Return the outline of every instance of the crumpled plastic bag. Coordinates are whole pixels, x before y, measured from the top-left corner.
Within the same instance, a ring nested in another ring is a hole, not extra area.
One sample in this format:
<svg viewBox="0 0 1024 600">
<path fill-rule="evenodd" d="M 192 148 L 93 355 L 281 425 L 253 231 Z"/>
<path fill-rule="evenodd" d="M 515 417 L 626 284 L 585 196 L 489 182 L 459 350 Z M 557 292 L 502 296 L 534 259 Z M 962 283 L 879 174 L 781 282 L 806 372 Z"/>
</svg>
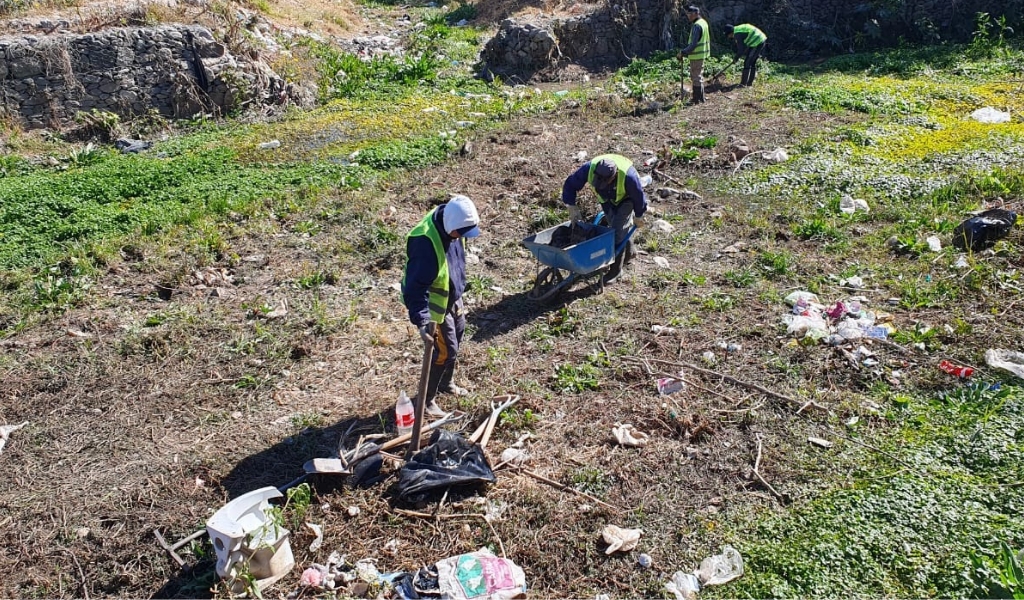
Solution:
<svg viewBox="0 0 1024 600">
<path fill-rule="evenodd" d="M 627 529 L 619 527 L 615 525 L 609 524 L 602 531 L 602 536 L 605 542 L 609 544 L 608 548 L 605 551 L 606 554 L 611 554 L 617 551 L 625 552 L 634 549 L 638 544 L 642 533 L 642 529 Z"/>
<path fill-rule="evenodd" d="M 649 438 L 648 434 L 638 430 L 630 423 L 622 424 L 616 423 L 613 428 L 612 432 L 619 444 L 625 446 L 642 447 L 647 445 Z"/>
<path fill-rule="evenodd" d="M 704 559 L 695 573 L 702 586 L 721 585 L 742 576 L 744 571 L 742 558 L 739 552 L 733 547 L 727 545 L 722 547 L 722 553 Z"/>
<path fill-rule="evenodd" d="M 985 354 L 986 363 L 990 366 L 1007 371 L 1024 380 L 1024 352 L 1015 351 L 1003 349 L 988 349 Z"/>
<path fill-rule="evenodd" d="M 1011 118 L 1010 113 L 1001 111 L 991 107 L 983 107 L 971 113 L 971 118 L 979 122 L 993 124 L 1010 122 Z"/>
<path fill-rule="evenodd" d="M 768 162 L 779 163 L 785 162 L 790 159 L 788 152 L 783 148 L 780 147 L 765 153 L 764 157 Z"/>
<path fill-rule="evenodd" d="M 482 451 L 478 445 L 470 443 L 460 435 L 439 429 L 434 431 L 429 445 L 412 456 L 401 469 L 396 487 L 399 499 L 408 502 L 421 502 L 433 493 L 452 488 L 460 489 L 475 488 L 486 483 L 494 483 L 496 479 Z"/>
<path fill-rule="evenodd" d="M 695 600 L 700 589 L 700 584 L 695 574 L 678 571 L 673 574 L 672 580 L 665 584 L 665 589 L 675 595 L 676 600 Z"/>
<path fill-rule="evenodd" d="M 444 559 L 436 563 L 439 585 L 442 597 L 460 600 L 483 598 L 490 600 L 507 600 L 526 597 L 526 579 L 524 571 L 511 560 L 497 557 L 484 547 L 476 552 L 464 554 Z"/>
<path fill-rule="evenodd" d="M 991 209 L 983 212 L 962 222 L 954 228 L 952 236 L 952 244 L 962 250 L 980 251 L 993 246 L 995 242 L 1007 235 L 1016 222 L 1017 214 L 1012 211 L 1001 209 Z"/>
</svg>

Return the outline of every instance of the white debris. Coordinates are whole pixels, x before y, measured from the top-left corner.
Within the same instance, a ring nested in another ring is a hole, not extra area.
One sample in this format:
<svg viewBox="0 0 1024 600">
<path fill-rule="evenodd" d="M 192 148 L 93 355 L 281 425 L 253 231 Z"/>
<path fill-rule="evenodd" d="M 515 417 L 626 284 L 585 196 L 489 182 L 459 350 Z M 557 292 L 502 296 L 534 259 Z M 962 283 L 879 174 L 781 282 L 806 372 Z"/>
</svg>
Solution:
<svg viewBox="0 0 1024 600">
<path fill-rule="evenodd" d="M 667 234 L 671 234 L 675 230 L 674 226 L 669 223 L 665 220 L 661 219 L 658 219 L 653 222 L 651 226 L 651 230 L 657 232 Z"/>
<path fill-rule="evenodd" d="M 936 236 L 929 236 L 926 240 L 930 250 L 934 252 L 940 252 L 942 249 L 942 245 L 940 239 Z"/>
<path fill-rule="evenodd" d="M 316 552 L 321 547 L 323 540 L 323 532 L 321 526 L 313 523 L 305 522 L 306 526 L 313 532 L 316 537 L 315 538 L 309 547 L 309 552 Z"/>
<path fill-rule="evenodd" d="M 667 259 L 663 257 L 657 256 L 653 260 L 656 265 L 661 268 L 666 269 L 670 269 L 670 264 Z"/>
<path fill-rule="evenodd" d="M 617 551 L 627 552 L 636 547 L 640 539 L 642 533 L 642 529 L 625 529 L 615 525 L 609 524 L 602 531 L 602 536 L 605 542 L 609 544 L 608 548 L 605 551 L 606 554 L 611 554 Z"/>
<path fill-rule="evenodd" d="M 631 424 L 627 423 L 623 424 L 616 423 L 613 428 L 612 432 L 619 444 L 625 446 L 638 447 L 642 447 L 647 445 L 649 439 L 649 435 L 637 429 Z"/>
<path fill-rule="evenodd" d="M 781 163 L 789 160 L 789 156 L 788 152 L 784 149 L 780 147 L 768 152 L 764 155 L 766 160 L 776 163 Z"/>
<path fill-rule="evenodd" d="M 11 433 L 26 426 L 30 422 L 26 421 L 17 425 L 8 425 L 0 426 L 0 451 L 1 453 Z"/>
<path fill-rule="evenodd" d="M 1011 120 L 1011 116 L 1009 112 L 1003 112 L 991 107 L 985 107 L 976 110 L 971 113 L 970 117 L 978 122 L 991 124 L 1006 123 Z"/>
</svg>

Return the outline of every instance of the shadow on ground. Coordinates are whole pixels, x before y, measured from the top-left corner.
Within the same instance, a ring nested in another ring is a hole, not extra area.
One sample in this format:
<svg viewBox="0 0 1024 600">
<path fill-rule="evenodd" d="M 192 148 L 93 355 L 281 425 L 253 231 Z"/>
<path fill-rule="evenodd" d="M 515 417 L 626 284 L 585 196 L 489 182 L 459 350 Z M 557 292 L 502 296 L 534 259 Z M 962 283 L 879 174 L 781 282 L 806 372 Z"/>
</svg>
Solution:
<svg viewBox="0 0 1024 600">
<path fill-rule="evenodd" d="M 526 292 L 506 296 L 493 305 L 481 307 L 467 315 L 467 322 L 477 329 L 471 338 L 474 342 L 485 342 L 519 328 L 549 313 L 557 310 L 577 300 L 602 293 L 603 289 L 598 274 L 603 271 L 579 278 L 554 298 L 546 302 L 531 300 Z"/>
</svg>

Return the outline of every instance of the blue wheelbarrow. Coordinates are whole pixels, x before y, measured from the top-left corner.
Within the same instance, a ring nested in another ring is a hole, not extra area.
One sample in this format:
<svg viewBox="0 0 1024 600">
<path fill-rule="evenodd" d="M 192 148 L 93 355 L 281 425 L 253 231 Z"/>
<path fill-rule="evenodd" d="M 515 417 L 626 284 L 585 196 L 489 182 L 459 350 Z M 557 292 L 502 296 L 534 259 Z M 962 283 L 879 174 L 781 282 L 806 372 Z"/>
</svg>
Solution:
<svg viewBox="0 0 1024 600">
<path fill-rule="evenodd" d="M 551 245 L 553 235 L 560 227 L 572 225 L 568 221 L 527 237 L 521 242 L 534 256 L 540 264 L 533 288 L 528 294 L 529 299 L 542 302 L 551 301 L 575 282 L 577 278 L 594 274 L 612 265 L 619 254 L 625 250 L 629 240 L 636 230 L 635 226 L 631 227 L 626 236 L 616 248 L 614 241 L 614 229 L 598 224 L 604 215 L 602 211 L 594 219 L 592 223 L 580 223 L 588 232 L 588 239 L 576 244 L 561 248 Z"/>
</svg>

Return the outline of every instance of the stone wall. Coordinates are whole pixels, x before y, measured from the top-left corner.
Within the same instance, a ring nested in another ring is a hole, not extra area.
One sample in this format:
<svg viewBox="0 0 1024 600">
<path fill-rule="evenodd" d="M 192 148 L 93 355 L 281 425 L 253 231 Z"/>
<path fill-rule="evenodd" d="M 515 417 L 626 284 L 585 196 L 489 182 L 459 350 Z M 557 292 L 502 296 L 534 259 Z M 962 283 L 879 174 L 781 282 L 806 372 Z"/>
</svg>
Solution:
<svg viewBox="0 0 1024 600">
<path fill-rule="evenodd" d="M 162 26 L 153 28 L 121 28 L 83 35 L 24 36 L 0 38 L 0 114 L 29 128 L 60 127 L 73 123 L 76 113 L 94 109 L 112 112 L 122 117 L 143 114 L 154 108 L 167 117 L 188 117 L 201 112 L 221 112 L 233 109 L 248 101 L 279 101 L 286 90 L 281 79 L 260 62 L 238 60 L 216 41 L 209 30 L 196 26 Z"/>
<path fill-rule="evenodd" d="M 750 22 L 764 29 L 770 39 L 765 55 L 772 59 L 792 59 L 896 44 L 901 39 L 926 43 L 946 40 L 967 41 L 975 27 L 975 15 L 979 12 L 1005 16 L 1014 26 L 1024 21 L 1024 0 L 705 0 L 696 2 L 711 25 L 716 54 L 725 52 L 724 24 Z M 614 68 L 659 50 L 678 48 L 689 31 L 689 21 L 680 13 L 681 4 L 670 0 L 609 0 L 604 4 L 592 5 L 585 15 L 563 18 L 531 19 L 530 23 L 505 20 L 496 36 L 487 43 L 481 55 L 482 73 L 527 78 L 571 62 L 591 69 Z"/>
</svg>

